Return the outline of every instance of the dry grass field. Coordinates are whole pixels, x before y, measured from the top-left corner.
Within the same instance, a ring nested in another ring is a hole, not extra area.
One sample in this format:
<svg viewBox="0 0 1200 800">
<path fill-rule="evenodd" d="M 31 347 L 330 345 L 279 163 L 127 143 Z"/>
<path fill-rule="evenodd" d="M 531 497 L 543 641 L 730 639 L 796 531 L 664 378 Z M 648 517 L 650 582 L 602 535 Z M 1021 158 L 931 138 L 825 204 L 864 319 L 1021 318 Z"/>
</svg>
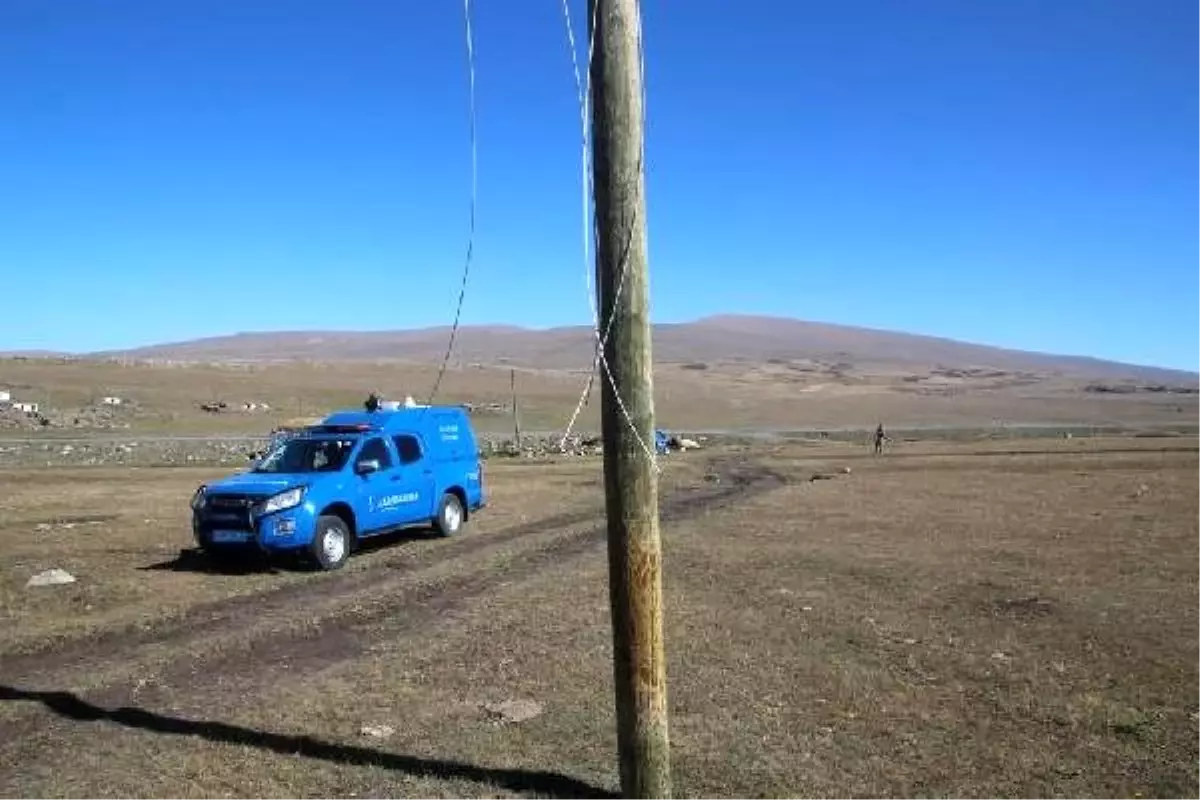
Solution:
<svg viewBox="0 0 1200 800">
<path fill-rule="evenodd" d="M 766 361 L 719 361 L 660 364 L 655 371 L 657 417 L 662 426 L 675 430 L 709 430 L 873 428 L 879 420 L 891 427 L 987 428 L 1002 425 L 1112 426 L 1129 428 L 1194 426 L 1200 411 L 1200 394 L 1148 391 L 1144 382 L 1129 394 L 1088 392 L 1091 379 L 999 370 L 963 374 L 930 366 L 773 359 Z M 86 435 L 90 431 L 70 424 L 100 398 L 114 394 L 127 402 L 113 417 L 130 432 L 161 434 L 264 433 L 285 420 L 360 405 L 372 390 L 398 400 L 409 394 L 424 402 L 435 380 L 435 366 L 400 362 L 313 362 L 167 365 L 134 362 L 40 359 L 0 359 L 0 388 L 11 390 L 13 397 L 39 403 L 67 425 L 38 431 L 39 435 Z M 585 375 L 563 369 L 520 368 L 515 373 L 523 428 L 527 431 L 560 431 L 566 426 L 585 383 Z M 438 402 L 505 405 L 511 400 L 509 367 L 465 364 L 449 368 L 438 396 Z M 475 424 L 482 432 L 507 434 L 513 427 L 510 411 L 476 413 Z M 223 400 L 232 408 L 251 402 L 269 404 L 269 413 L 204 413 L 200 404 Z M 582 429 L 598 429 L 598 390 L 578 421 Z M 0 431 L 0 437 L 21 435 L 21 430 Z"/>
<path fill-rule="evenodd" d="M 1198 457 L 1196 439 L 1111 439 L 903 445 L 878 459 L 842 445 L 727 447 L 672 457 L 665 468 L 662 499 L 673 758 L 677 794 L 684 796 L 1197 796 Z M 222 574 L 188 553 L 187 495 L 211 471 L 177 468 L 0 471 L 0 796 L 607 796 L 616 790 L 609 623 L 598 460 L 556 463 L 488 463 L 493 504 L 452 541 L 413 536 L 370 547 L 337 574 L 318 574 L 286 565 L 256 565 Z M 482 706 L 507 699 L 536 701 L 542 713 L 516 725 L 499 722 Z M 28 576 L 56 565 L 78 576 L 74 585 L 26 589 Z M 388 737 L 365 736 L 364 725 L 389 725 Z"/>
</svg>

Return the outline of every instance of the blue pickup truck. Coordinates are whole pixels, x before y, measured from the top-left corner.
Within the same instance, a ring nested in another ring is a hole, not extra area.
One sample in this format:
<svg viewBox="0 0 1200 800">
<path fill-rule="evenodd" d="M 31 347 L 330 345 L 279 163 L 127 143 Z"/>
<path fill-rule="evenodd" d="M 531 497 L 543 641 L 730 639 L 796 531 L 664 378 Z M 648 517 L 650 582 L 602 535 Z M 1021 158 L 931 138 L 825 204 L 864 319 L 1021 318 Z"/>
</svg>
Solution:
<svg viewBox="0 0 1200 800">
<path fill-rule="evenodd" d="M 444 537 L 456 534 L 472 513 L 486 505 L 482 469 L 476 437 L 467 414 L 462 408 L 434 406 L 392 410 L 338 412 L 294 436 L 277 442 L 248 471 L 199 487 L 191 500 L 193 533 L 198 546 L 210 555 L 225 556 L 256 549 L 268 552 L 305 552 L 324 570 L 342 567 L 356 543 L 363 538 L 404 528 L 431 526 Z"/>
</svg>

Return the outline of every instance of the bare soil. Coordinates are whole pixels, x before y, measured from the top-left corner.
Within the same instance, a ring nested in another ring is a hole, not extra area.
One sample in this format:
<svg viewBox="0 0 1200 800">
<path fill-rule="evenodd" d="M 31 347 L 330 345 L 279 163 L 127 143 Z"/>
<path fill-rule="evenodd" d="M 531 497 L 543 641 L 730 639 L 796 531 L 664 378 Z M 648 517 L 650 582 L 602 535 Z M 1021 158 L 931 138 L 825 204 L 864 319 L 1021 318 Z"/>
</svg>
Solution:
<svg viewBox="0 0 1200 800">
<path fill-rule="evenodd" d="M 673 754 L 677 795 L 1193 796 L 1197 791 L 1198 457 L 1195 439 L 1099 439 L 986 444 L 904 444 L 878 459 L 848 447 L 789 444 L 693 452 L 665 461 L 662 502 Z M 189 552 L 186 497 L 212 471 L 79 469 L 0 471 L 0 721 L 0 796 L 606 796 L 616 791 L 610 638 L 599 461 L 569 463 L 488 465 L 494 501 L 454 540 L 404 536 L 366 548 L 340 573 L 320 574 L 290 564 L 256 564 L 223 573 Z M 526 700 L 541 704 L 541 714 L 516 724 L 498 722 L 489 704 Z M 55 565 L 76 574 L 74 585 L 26 589 L 28 576 Z M 387 737 L 364 735 L 364 726 L 386 726 Z"/>
</svg>

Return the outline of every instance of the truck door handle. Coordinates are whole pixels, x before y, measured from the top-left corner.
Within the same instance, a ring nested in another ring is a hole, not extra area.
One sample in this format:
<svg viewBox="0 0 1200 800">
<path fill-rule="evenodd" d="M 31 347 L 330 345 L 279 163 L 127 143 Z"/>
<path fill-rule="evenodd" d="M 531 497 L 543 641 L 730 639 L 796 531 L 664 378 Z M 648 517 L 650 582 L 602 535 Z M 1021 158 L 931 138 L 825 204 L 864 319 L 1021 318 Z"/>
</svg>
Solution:
<svg viewBox="0 0 1200 800">
<path fill-rule="evenodd" d="M 396 482 L 402 480 L 401 476 L 397 475 L 393 475 L 390 479 L 392 482 Z"/>
</svg>

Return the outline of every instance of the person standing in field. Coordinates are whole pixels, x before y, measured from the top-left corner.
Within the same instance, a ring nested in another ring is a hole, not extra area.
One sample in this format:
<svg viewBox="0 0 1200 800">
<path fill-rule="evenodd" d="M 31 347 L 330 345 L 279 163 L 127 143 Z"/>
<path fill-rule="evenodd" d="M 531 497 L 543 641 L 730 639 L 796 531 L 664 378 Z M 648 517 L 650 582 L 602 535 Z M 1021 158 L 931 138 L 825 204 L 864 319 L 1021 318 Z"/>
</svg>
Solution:
<svg viewBox="0 0 1200 800">
<path fill-rule="evenodd" d="M 874 452 L 877 456 L 882 453 L 883 442 L 887 439 L 882 423 L 879 423 L 874 435 Z"/>
</svg>

